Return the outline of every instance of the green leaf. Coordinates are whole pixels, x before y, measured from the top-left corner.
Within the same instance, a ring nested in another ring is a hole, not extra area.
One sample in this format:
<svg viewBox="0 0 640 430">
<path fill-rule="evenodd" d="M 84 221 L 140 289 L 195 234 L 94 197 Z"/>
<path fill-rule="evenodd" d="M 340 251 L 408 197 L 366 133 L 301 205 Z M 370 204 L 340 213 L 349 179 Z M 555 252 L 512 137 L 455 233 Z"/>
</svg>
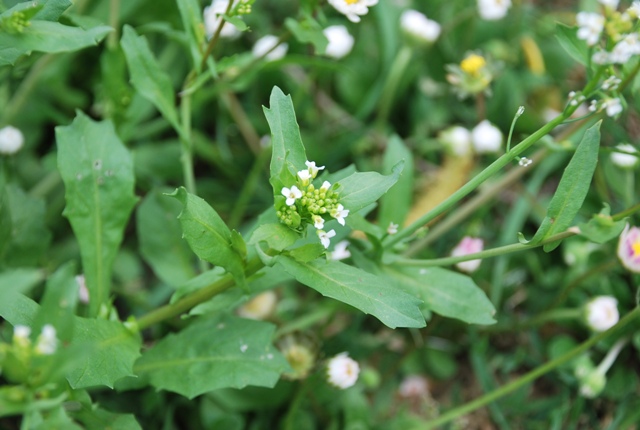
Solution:
<svg viewBox="0 0 640 430">
<path fill-rule="evenodd" d="M 6 265 L 15 267 L 24 266 L 34 266 L 39 264 L 42 256 L 49 246 L 52 236 L 45 223 L 46 208 L 44 200 L 29 196 L 11 183 L 5 188 L 0 201 L 0 217 L 3 221 L 2 229 L 3 233 L 0 242 L 0 260 Z"/>
<path fill-rule="evenodd" d="M 299 239 L 300 235 L 283 224 L 262 224 L 254 231 L 250 237 L 250 243 L 255 244 L 265 240 L 270 248 L 276 250 L 281 251 L 295 243 Z"/>
<path fill-rule="evenodd" d="M 41 10 L 38 11 L 34 17 L 34 19 L 40 20 L 51 21 L 57 21 L 62 15 L 73 3 L 69 0 L 40 0 L 39 4 L 43 6 Z"/>
<path fill-rule="evenodd" d="M 240 31 L 246 31 L 250 28 L 247 25 L 240 17 L 236 16 L 229 16 L 225 14 L 223 16 L 225 20 L 226 21 Z"/>
<path fill-rule="evenodd" d="M 387 269 L 388 274 L 410 293 L 415 294 L 423 300 L 427 309 L 446 317 L 455 318 L 470 324 L 479 324 L 486 325 L 494 323 L 495 308 L 489 300 L 483 290 L 478 287 L 470 277 L 451 271 L 437 267 L 425 268 L 412 268 L 404 267 L 400 269 Z"/>
<path fill-rule="evenodd" d="M 322 55 L 325 51 L 328 44 L 328 40 L 324 34 L 322 28 L 319 23 L 309 16 L 299 22 L 299 21 L 290 17 L 286 18 L 285 25 L 291 32 L 296 39 L 302 44 L 311 43 L 314 47 L 317 54 Z"/>
<path fill-rule="evenodd" d="M 219 265 L 232 274 L 239 285 L 244 286 L 244 262 L 240 255 L 233 249 L 231 231 L 213 208 L 201 198 L 189 193 L 182 187 L 170 195 L 181 201 L 183 205 L 183 209 L 178 218 L 182 226 L 183 236 L 198 257 L 215 265 Z"/>
<path fill-rule="evenodd" d="M 9 295 L 17 293 L 25 293 L 39 283 L 44 279 L 44 271 L 37 269 L 26 269 L 23 268 L 19 269 L 7 270 L 0 272 L 0 302 L 6 301 L 8 296 Z"/>
<path fill-rule="evenodd" d="M 30 54 L 34 51 L 49 53 L 57 53 L 75 51 L 91 46 L 97 45 L 113 28 L 106 26 L 99 26 L 85 30 L 77 27 L 72 27 L 49 21 L 32 20 L 27 28 L 21 33 L 13 34 L 4 31 L 0 32 L 0 65 L 13 65 L 20 56 Z"/>
<path fill-rule="evenodd" d="M 383 160 L 383 173 L 388 174 L 393 172 L 393 167 L 399 162 L 403 161 L 405 162 L 403 171 L 395 185 L 391 188 L 390 192 L 385 193 L 380 200 L 380 207 L 378 219 L 378 225 L 385 228 L 392 222 L 396 224 L 403 225 L 412 203 L 413 197 L 414 170 L 412 153 L 398 136 L 394 135 L 389 139 Z"/>
<path fill-rule="evenodd" d="M 338 189 L 340 202 L 347 209 L 351 211 L 356 212 L 375 202 L 391 188 L 399 179 L 402 171 L 404 163 L 400 162 L 394 166 L 390 175 L 385 176 L 375 172 L 354 173 L 338 182 L 342 187 Z"/>
<path fill-rule="evenodd" d="M 601 244 L 609 241 L 620 236 L 627 223 L 627 218 L 615 222 L 610 215 L 610 209 L 609 205 L 605 203 L 605 206 L 600 213 L 595 215 L 586 223 L 582 223 L 578 225 L 580 231 L 580 235 L 588 239 L 593 242 Z"/>
<path fill-rule="evenodd" d="M 281 373 L 290 369 L 287 362 L 270 342 L 276 327 L 267 323 L 224 315 L 216 318 L 201 320 L 178 333 L 168 335 L 140 358 L 135 365 L 136 374 L 148 379 L 156 388 L 172 391 L 191 398 L 216 389 L 232 387 L 241 388 L 250 385 L 273 387 L 278 380 Z"/>
<path fill-rule="evenodd" d="M 136 222 L 141 255 L 151 267 L 156 275 L 164 282 L 173 287 L 177 287 L 195 276 L 194 261 L 193 254 L 188 245 L 182 238 L 182 229 L 177 218 L 181 208 L 180 203 L 154 190 L 148 194 L 137 209 Z"/>
<path fill-rule="evenodd" d="M 316 243 L 310 243 L 291 250 L 287 252 L 287 255 L 302 263 L 307 263 L 312 261 L 324 254 L 326 250 L 323 245 Z"/>
<path fill-rule="evenodd" d="M 419 309 L 420 300 L 415 297 L 397 289 L 386 280 L 348 265 L 335 261 L 315 261 L 304 263 L 285 256 L 279 256 L 276 261 L 290 274 L 295 277 L 297 281 L 314 289 L 323 295 L 341 301 L 377 318 L 390 328 L 403 327 L 425 327 L 425 321 Z"/>
<path fill-rule="evenodd" d="M 193 62 L 193 65 L 199 67 L 202 60 L 201 46 L 204 41 L 204 35 L 203 12 L 199 0 L 184 0 L 177 2 L 177 4 L 182 20 L 183 26 L 189 42 L 189 47 Z"/>
<path fill-rule="evenodd" d="M 563 24 L 559 23 L 556 26 L 556 32 L 555 34 L 561 46 L 566 50 L 568 54 L 581 64 L 586 66 L 588 57 L 588 48 L 584 40 L 577 39 L 577 27 L 569 27 Z"/>
<path fill-rule="evenodd" d="M 280 195 L 283 187 L 291 184 L 284 184 L 281 178 L 284 171 L 293 176 L 296 172 L 305 168 L 306 155 L 297 122 L 290 94 L 286 96 L 278 87 L 274 87 L 270 97 L 270 108 L 262 107 L 270 127 L 272 139 L 272 156 L 270 164 L 270 179 L 275 195 Z"/>
<path fill-rule="evenodd" d="M 135 202 L 133 165 L 131 155 L 119 139 L 110 121 L 95 122 L 79 111 L 71 126 L 56 127 L 56 137 L 58 148 L 58 167 L 65 185 L 66 206 L 63 214 L 68 218 L 79 243 L 83 269 L 90 298 L 89 306 L 91 315 L 96 315 L 101 305 L 109 300 L 112 266 L 123 237 L 124 230 Z"/>
<path fill-rule="evenodd" d="M 600 130 L 601 120 L 586 131 L 574 155 L 565 170 L 555 193 L 551 200 L 545 218 L 530 243 L 537 244 L 553 235 L 565 231 L 570 225 L 580 209 L 588 191 L 597 164 L 600 139 Z M 543 246 L 544 251 L 549 252 L 556 248 L 561 242 L 556 241 Z"/>
<path fill-rule="evenodd" d="M 163 116 L 177 131 L 181 131 L 174 100 L 174 92 L 171 80 L 167 73 L 162 70 L 153 55 L 144 36 L 138 36 L 132 27 L 125 24 L 121 44 L 126 57 L 131 76 L 131 83 L 141 95 L 155 105 Z"/>
</svg>

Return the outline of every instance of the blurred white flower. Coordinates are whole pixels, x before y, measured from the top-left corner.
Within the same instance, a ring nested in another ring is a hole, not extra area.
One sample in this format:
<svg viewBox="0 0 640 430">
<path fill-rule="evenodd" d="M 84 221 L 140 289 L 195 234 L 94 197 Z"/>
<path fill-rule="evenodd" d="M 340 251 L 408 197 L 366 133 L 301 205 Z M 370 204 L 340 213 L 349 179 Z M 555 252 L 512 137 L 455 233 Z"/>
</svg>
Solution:
<svg viewBox="0 0 640 430">
<path fill-rule="evenodd" d="M 35 350 L 37 354 L 46 355 L 51 355 L 56 351 L 58 342 L 56 335 L 56 331 L 54 327 L 49 324 L 43 326 L 41 333 L 36 342 Z"/>
<path fill-rule="evenodd" d="M 476 153 L 478 154 L 496 152 L 500 150 L 502 145 L 503 136 L 501 131 L 487 120 L 484 120 L 471 130 L 471 140 Z"/>
<path fill-rule="evenodd" d="M 480 17 L 485 20 L 497 20 L 501 19 L 506 16 L 508 10 L 511 6 L 511 0 L 478 0 L 477 4 Z"/>
<path fill-rule="evenodd" d="M 602 108 L 605 108 L 606 113 L 609 117 L 613 117 L 617 115 L 623 111 L 623 107 L 619 98 L 614 98 L 610 99 L 606 99 L 602 104 Z"/>
<path fill-rule="evenodd" d="M 639 158 L 638 150 L 634 146 L 630 144 L 620 144 L 616 146 L 616 149 L 626 152 L 624 153 L 615 151 L 611 153 L 611 161 L 617 166 L 623 168 L 633 168 L 638 164 Z M 631 155 L 635 153 L 637 155 Z"/>
<path fill-rule="evenodd" d="M 479 238 L 474 238 L 466 235 L 457 246 L 452 250 L 451 255 L 453 257 L 463 256 L 480 252 L 483 250 L 483 240 Z M 464 272 L 471 273 L 478 269 L 481 263 L 481 259 L 476 259 L 457 263 L 456 267 Z"/>
<path fill-rule="evenodd" d="M 617 251 L 618 257 L 625 268 L 636 273 L 640 273 L 640 228 L 636 227 L 631 227 L 627 224 L 620 236 Z"/>
<path fill-rule="evenodd" d="M 210 6 L 205 7 L 203 14 L 206 35 L 208 39 L 211 39 L 219 26 L 222 20 L 221 16 L 226 12 L 229 4 L 229 0 L 213 0 Z M 220 37 L 225 38 L 235 38 L 240 35 L 240 31 L 233 25 L 227 22 L 226 21 L 220 33 Z"/>
<path fill-rule="evenodd" d="M 619 0 L 598 0 L 598 2 L 605 6 L 610 8 L 613 9 L 617 9 L 619 2 Z"/>
<path fill-rule="evenodd" d="M 23 325 L 15 325 L 13 335 L 13 341 L 17 346 L 21 347 L 25 347 L 30 345 L 30 338 L 31 331 L 30 327 Z"/>
<path fill-rule="evenodd" d="M 354 39 L 345 26 L 339 25 L 335 25 L 327 27 L 323 31 L 323 33 L 328 40 L 328 44 L 325 51 L 326 56 L 336 59 L 341 59 L 351 52 L 354 44 Z"/>
<path fill-rule="evenodd" d="M 267 61 L 275 61 L 284 57 L 288 50 L 288 44 L 284 43 L 278 44 L 279 38 L 273 35 L 266 35 L 257 40 L 253 47 L 252 52 L 255 57 L 259 58 L 264 56 Z"/>
<path fill-rule="evenodd" d="M 362 15 L 366 15 L 368 12 L 368 8 L 377 4 L 379 0 L 329 0 L 329 3 L 339 12 L 347 16 L 349 20 L 355 23 L 360 22 Z"/>
<path fill-rule="evenodd" d="M 450 153 L 462 157 L 469 155 L 471 152 L 472 147 L 471 138 L 471 132 L 467 129 L 461 126 L 452 126 L 439 133 L 438 139 Z"/>
<path fill-rule="evenodd" d="M 79 287 L 78 294 L 79 301 L 84 304 L 88 304 L 89 302 L 89 292 L 87 287 L 86 284 L 85 276 L 83 275 L 76 275 L 75 279 Z"/>
<path fill-rule="evenodd" d="M 439 36 L 441 32 L 441 26 L 435 21 L 428 19 L 426 15 L 418 11 L 409 9 L 403 12 L 400 19 L 401 29 L 415 40 L 427 43 L 433 43 Z"/>
<path fill-rule="evenodd" d="M 636 18 L 640 17 L 640 0 L 635 0 L 627 10 L 626 12 L 632 16 Z"/>
<path fill-rule="evenodd" d="M 350 242 L 346 240 L 344 240 L 335 244 L 334 249 L 330 254 L 329 257 L 332 260 L 337 261 L 349 258 L 351 255 L 350 251 L 346 248 L 349 246 Z"/>
<path fill-rule="evenodd" d="M 255 296 L 250 300 L 239 307 L 237 312 L 240 317 L 256 320 L 265 320 L 274 312 L 277 302 L 277 295 L 273 290 L 269 290 Z"/>
<path fill-rule="evenodd" d="M 428 380 L 424 377 L 420 375 L 409 375 L 402 381 L 398 390 L 399 395 L 404 398 L 417 398 L 424 397 L 429 395 L 429 387 Z"/>
<path fill-rule="evenodd" d="M 391 221 L 389 225 L 387 228 L 387 234 L 392 235 L 396 234 L 398 231 L 398 229 L 399 225 L 392 222 Z"/>
<path fill-rule="evenodd" d="M 0 154 L 4 154 L 8 155 L 13 154 L 20 150 L 24 144 L 24 136 L 20 130 L 12 126 L 6 126 L 0 130 Z"/>
<path fill-rule="evenodd" d="M 327 374 L 328 382 L 338 388 L 343 389 L 349 388 L 355 384 L 358 378 L 360 370 L 358 363 L 349 357 L 347 352 L 342 352 L 328 361 L 327 368 Z"/>
<path fill-rule="evenodd" d="M 640 37 L 637 32 L 625 35 L 619 42 L 618 41 L 607 58 L 608 62 L 616 64 L 625 64 L 635 55 L 640 54 Z"/>
<path fill-rule="evenodd" d="M 587 324 L 592 330 L 599 332 L 605 331 L 614 326 L 619 321 L 619 313 L 617 307 L 617 301 L 614 297 L 608 296 L 597 296 L 585 305 L 585 316 Z"/>
<path fill-rule="evenodd" d="M 583 12 L 579 12 L 576 16 L 576 21 L 579 27 L 577 34 L 578 38 L 586 41 L 587 45 L 592 46 L 596 44 L 604 27 L 605 19 L 603 16 L 597 13 Z"/>
<path fill-rule="evenodd" d="M 596 369 L 593 369 L 592 371 L 580 378 L 580 395 L 586 398 L 594 398 L 598 396 L 603 390 L 606 384 L 606 375 L 600 372 Z"/>
</svg>

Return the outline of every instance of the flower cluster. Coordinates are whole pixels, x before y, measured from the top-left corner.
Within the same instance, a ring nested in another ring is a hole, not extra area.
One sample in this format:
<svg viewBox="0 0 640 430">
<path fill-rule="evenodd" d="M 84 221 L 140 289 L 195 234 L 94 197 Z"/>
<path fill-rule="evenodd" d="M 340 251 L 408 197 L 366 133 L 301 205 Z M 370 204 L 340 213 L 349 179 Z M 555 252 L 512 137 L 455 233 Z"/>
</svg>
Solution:
<svg viewBox="0 0 640 430">
<path fill-rule="evenodd" d="M 336 235 L 336 230 L 324 231 L 324 223 L 331 218 L 337 220 L 341 225 L 345 226 L 345 218 L 349 215 L 349 210 L 339 203 L 339 195 L 335 186 L 326 181 L 317 189 L 312 182 L 317 176 L 319 171 L 324 169 L 324 166 L 318 166 L 312 161 L 305 161 L 307 168 L 297 172 L 297 184 L 282 188 L 281 193 L 284 198 L 284 204 L 276 202 L 277 215 L 281 222 L 293 229 L 303 230 L 307 224 L 312 224 L 317 230 L 317 234 L 323 246 L 328 249 L 330 243 L 330 239 Z"/>
<path fill-rule="evenodd" d="M 10 15 L 0 20 L 0 28 L 8 33 L 13 34 L 18 34 L 23 33 L 25 29 L 31 25 L 28 15 L 21 11 L 15 11 Z"/>
</svg>

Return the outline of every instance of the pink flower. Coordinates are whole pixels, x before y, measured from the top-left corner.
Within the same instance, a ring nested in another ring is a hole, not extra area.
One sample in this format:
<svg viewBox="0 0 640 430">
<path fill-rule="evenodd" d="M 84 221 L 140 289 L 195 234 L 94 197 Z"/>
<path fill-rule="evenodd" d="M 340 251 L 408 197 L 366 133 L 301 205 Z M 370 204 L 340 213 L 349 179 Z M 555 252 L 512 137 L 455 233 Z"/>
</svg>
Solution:
<svg viewBox="0 0 640 430">
<path fill-rule="evenodd" d="M 620 236 L 617 253 L 622 265 L 629 270 L 633 272 L 640 273 L 640 228 L 636 227 L 631 227 L 627 224 Z"/>
<path fill-rule="evenodd" d="M 452 251 L 451 256 L 456 257 L 477 253 L 483 250 L 483 240 L 479 238 L 473 238 L 469 236 L 465 236 L 457 246 Z M 456 264 L 457 269 L 470 273 L 478 269 L 481 262 L 482 261 L 479 259 L 461 262 Z"/>
</svg>

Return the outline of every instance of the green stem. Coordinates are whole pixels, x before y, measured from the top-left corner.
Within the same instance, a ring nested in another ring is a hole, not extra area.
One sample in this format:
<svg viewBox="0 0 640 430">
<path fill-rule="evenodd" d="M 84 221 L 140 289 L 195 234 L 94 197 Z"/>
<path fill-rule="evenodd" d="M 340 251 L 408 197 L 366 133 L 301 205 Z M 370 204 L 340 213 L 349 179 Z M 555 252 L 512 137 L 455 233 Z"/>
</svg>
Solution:
<svg viewBox="0 0 640 430">
<path fill-rule="evenodd" d="M 228 274 L 212 284 L 188 295 L 176 302 L 163 306 L 148 313 L 137 320 L 137 326 L 139 330 L 143 330 L 155 324 L 170 318 L 175 317 L 206 301 L 236 285 L 232 275 Z M 254 274 L 259 270 L 265 266 L 257 257 L 247 263 L 245 274 L 248 277 Z"/>
<path fill-rule="evenodd" d="M 6 106 L 4 113 L 0 118 L 2 123 L 6 124 L 10 124 L 20 112 L 28 100 L 31 94 L 35 89 L 38 81 L 41 75 L 48 67 L 55 57 L 53 54 L 48 54 L 43 56 L 36 62 L 22 82 L 10 101 Z"/>
<path fill-rule="evenodd" d="M 196 190 L 195 177 L 193 167 L 193 158 L 192 154 L 193 150 L 192 145 L 191 116 L 191 94 L 186 94 L 182 97 L 180 106 L 181 124 L 181 129 L 180 138 L 182 145 L 182 150 L 181 161 L 183 169 L 183 175 L 185 186 L 189 193 L 196 194 Z M 192 80 L 193 73 L 186 79 L 184 87 L 187 88 Z"/>
<path fill-rule="evenodd" d="M 505 323 L 487 327 L 483 329 L 483 332 L 488 333 L 492 333 L 515 332 L 531 328 L 545 323 L 551 321 L 570 320 L 579 319 L 582 314 L 582 309 L 571 308 L 569 309 L 555 309 L 544 312 L 537 316 L 514 324 L 513 322 Z"/>
<path fill-rule="evenodd" d="M 305 396 L 304 395 L 306 391 L 307 387 L 307 379 L 301 381 L 292 403 L 291 403 L 284 420 L 284 430 L 296 430 L 295 421 L 295 416 Z"/>
<path fill-rule="evenodd" d="M 29 193 L 32 197 L 44 197 L 61 183 L 61 178 L 60 174 L 57 170 L 53 170 L 40 180 L 36 185 L 32 187 Z"/>
<path fill-rule="evenodd" d="M 535 244 L 512 244 L 461 256 L 440 258 L 425 260 L 418 260 L 406 258 L 399 258 L 393 262 L 401 266 L 416 267 L 428 267 L 452 265 L 461 262 L 472 260 L 489 258 L 511 253 L 539 247 L 543 245 L 567 238 L 577 233 L 570 231 L 565 231 L 552 236 L 542 242 Z"/>
<path fill-rule="evenodd" d="M 640 210 L 640 203 L 637 204 L 629 208 L 624 211 L 619 213 L 612 216 L 613 221 L 618 221 L 624 219 L 624 218 L 629 216 Z"/>
<path fill-rule="evenodd" d="M 387 79 L 383 88 L 380 100 L 377 120 L 378 124 L 385 124 L 392 106 L 401 79 L 412 57 L 412 49 L 408 46 L 404 46 L 398 53 L 393 63 Z"/>
<path fill-rule="evenodd" d="M 217 28 L 213 36 L 209 42 L 207 46 L 206 50 L 204 54 L 198 71 L 204 70 L 208 58 L 211 54 L 213 50 L 216 45 L 226 21 L 223 17 L 221 17 L 219 26 Z M 233 5 L 234 1 L 229 1 L 225 14 L 229 13 Z"/>
<path fill-rule="evenodd" d="M 110 0 L 109 12 L 110 14 L 109 21 L 109 25 L 114 29 L 109 35 L 107 41 L 107 45 L 110 49 L 114 49 L 118 46 L 119 32 L 119 18 L 120 0 Z"/>
<path fill-rule="evenodd" d="M 604 339 L 613 335 L 621 330 L 640 316 L 640 307 L 636 307 L 613 327 L 606 331 L 598 334 L 561 356 L 531 371 L 519 378 L 495 390 L 459 407 L 453 409 L 433 420 L 426 423 L 419 428 L 422 430 L 433 429 L 497 400 L 501 398 L 575 358 L 589 349 L 594 345 Z"/>
<path fill-rule="evenodd" d="M 287 334 L 298 331 L 303 331 L 319 322 L 329 318 L 335 311 L 335 306 L 322 306 L 307 314 L 297 319 L 284 324 L 276 331 L 275 338 L 279 338 Z"/>
</svg>

